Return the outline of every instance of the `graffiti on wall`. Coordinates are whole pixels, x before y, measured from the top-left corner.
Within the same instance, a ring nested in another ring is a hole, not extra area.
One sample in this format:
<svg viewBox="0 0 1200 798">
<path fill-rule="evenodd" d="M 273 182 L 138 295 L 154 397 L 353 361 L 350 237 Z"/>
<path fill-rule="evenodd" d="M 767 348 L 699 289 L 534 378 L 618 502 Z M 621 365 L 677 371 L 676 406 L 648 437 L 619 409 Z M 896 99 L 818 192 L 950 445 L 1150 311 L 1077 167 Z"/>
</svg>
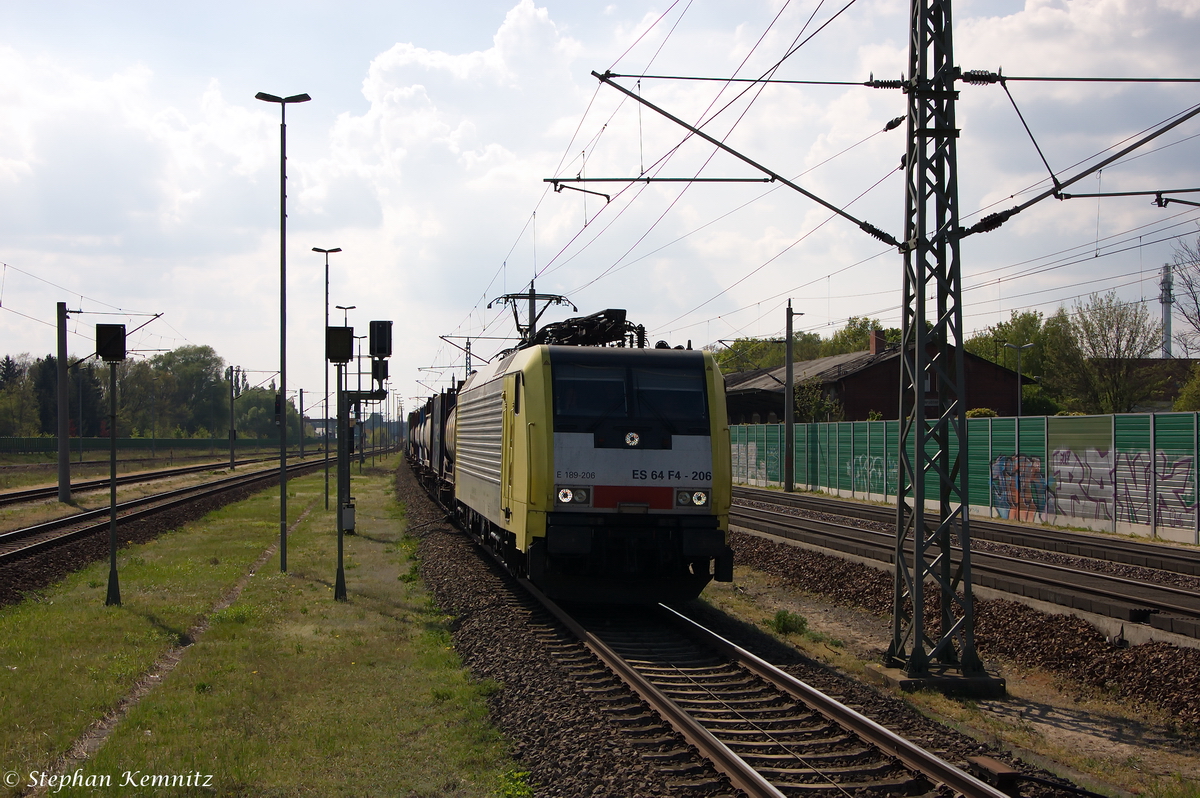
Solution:
<svg viewBox="0 0 1200 798">
<path fill-rule="evenodd" d="M 1047 495 L 1047 482 L 1043 472 L 1041 458 L 1024 455 L 1001 455 L 993 459 L 990 468 L 990 482 L 992 494 L 992 504 L 1001 518 L 1025 521 L 1035 521 L 1045 514 Z"/>
<path fill-rule="evenodd" d="M 1114 459 L 1112 450 L 1092 448 L 1081 451 L 1063 448 L 1054 450 L 1051 455 L 1051 470 L 1054 486 L 1054 513 L 1084 519 L 1095 519 L 1112 520 L 1114 507 L 1113 490 Z"/>
<path fill-rule="evenodd" d="M 1197 463 L 1188 446 L 1166 449 L 1115 449 L 1099 434 L 1085 442 L 1075 433 L 1073 444 L 1050 449 L 1046 457 L 1028 454 L 995 456 L 988 464 L 989 503 L 1003 519 L 1073 524 L 1075 518 L 1086 525 L 1102 529 L 1120 529 L 1125 525 L 1189 530 L 1197 527 Z M 800 482 L 829 489 L 832 481 L 859 494 L 894 494 L 900 464 L 893 453 L 856 453 L 851 458 L 843 445 L 839 453 L 832 436 L 819 436 L 822 440 L 809 440 L 809 447 L 800 448 L 796 476 Z M 749 435 L 731 443 L 735 482 L 760 485 L 777 484 L 782 478 L 781 440 L 770 429 L 767 435 Z M 1053 432 L 1046 437 L 1053 447 L 1055 436 Z M 977 497 L 975 505 L 987 503 Z"/>
<path fill-rule="evenodd" d="M 1058 449 L 1053 452 L 1054 512 L 1061 515 L 1092 519 L 1116 520 L 1133 524 L 1150 525 L 1154 511 L 1156 525 L 1190 529 L 1195 523 L 1194 459 L 1190 455 L 1176 456 L 1164 451 L 1156 452 L 1153 460 L 1149 451 L 1131 451 L 1115 452 L 1110 449 L 1090 448 L 1080 452 L 1069 449 Z"/>
<path fill-rule="evenodd" d="M 853 492 L 860 493 L 884 494 L 889 490 L 894 492 L 898 479 L 898 460 L 894 457 L 863 455 L 855 455 L 852 462 L 847 464 L 847 471 L 851 481 Z"/>
</svg>

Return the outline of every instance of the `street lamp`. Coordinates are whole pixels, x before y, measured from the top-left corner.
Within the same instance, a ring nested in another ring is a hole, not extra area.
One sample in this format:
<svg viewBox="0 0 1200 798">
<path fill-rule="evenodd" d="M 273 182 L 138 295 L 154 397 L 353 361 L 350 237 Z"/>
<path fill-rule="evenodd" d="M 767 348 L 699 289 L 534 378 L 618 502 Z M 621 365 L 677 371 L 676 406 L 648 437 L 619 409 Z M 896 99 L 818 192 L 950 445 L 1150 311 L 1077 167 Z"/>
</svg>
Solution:
<svg viewBox="0 0 1200 798">
<path fill-rule="evenodd" d="M 262 92 L 255 95 L 258 100 L 280 104 L 281 113 L 280 209 L 280 272 L 281 276 L 280 291 L 280 391 L 281 402 L 280 439 L 280 554 L 281 572 L 287 572 L 286 530 L 287 526 L 287 463 L 286 386 L 286 122 L 286 104 L 306 102 L 312 100 L 308 94 L 299 94 L 284 98 Z"/>
<path fill-rule="evenodd" d="M 344 327 L 348 326 L 348 310 L 357 308 L 355 306 L 341 306 L 339 305 L 334 307 L 337 309 L 342 309 L 344 312 Z"/>
<path fill-rule="evenodd" d="M 1003 347 L 1016 350 L 1017 356 L 1017 416 L 1022 416 L 1022 394 L 1021 371 L 1021 355 L 1022 351 L 1033 346 L 1033 342 L 1018 346 L 1004 341 Z"/>
<path fill-rule="evenodd" d="M 329 442 L 328 438 L 329 400 L 328 360 L 324 360 L 324 373 L 325 388 L 324 393 L 325 437 L 325 509 L 329 510 Z M 313 251 L 325 254 L 325 329 L 329 328 L 329 253 L 341 252 L 340 248 L 325 249 L 313 247 Z"/>
</svg>

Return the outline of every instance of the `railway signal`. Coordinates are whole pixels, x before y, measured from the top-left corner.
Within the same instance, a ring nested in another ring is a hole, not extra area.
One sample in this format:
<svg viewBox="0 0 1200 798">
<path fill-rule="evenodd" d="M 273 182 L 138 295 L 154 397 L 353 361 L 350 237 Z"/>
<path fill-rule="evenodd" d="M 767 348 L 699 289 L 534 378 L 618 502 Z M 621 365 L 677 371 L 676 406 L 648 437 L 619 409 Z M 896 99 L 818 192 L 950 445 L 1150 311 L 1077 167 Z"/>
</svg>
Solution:
<svg viewBox="0 0 1200 798">
<path fill-rule="evenodd" d="M 107 589 L 106 606 L 121 605 L 116 555 L 117 548 L 116 513 L 116 453 L 117 403 L 116 364 L 126 359 L 126 333 L 124 324 L 96 324 L 96 354 L 108 364 L 110 376 L 110 418 L 109 423 L 110 447 L 110 570 Z"/>
<path fill-rule="evenodd" d="M 350 491 L 350 456 L 352 452 L 354 427 L 350 414 L 350 403 L 358 404 L 364 400 L 375 401 L 386 399 L 387 392 L 383 384 L 387 376 L 387 359 L 392 351 L 391 333 L 392 321 L 370 321 L 369 351 L 372 357 L 372 377 L 378 384 L 378 389 L 370 391 L 348 391 L 344 385 L 344 368 L 354 357 L 354 331 L 352 327 L 326 327 L 326 359 L 336 365 L 338 472 L 337 524 L 338 542 L 337 569 L 335 585 L 335 600 L 346 601 L 347 595 L 344 571 L 344 533 L 355 533 L 355 508 Z"/>
</svg>

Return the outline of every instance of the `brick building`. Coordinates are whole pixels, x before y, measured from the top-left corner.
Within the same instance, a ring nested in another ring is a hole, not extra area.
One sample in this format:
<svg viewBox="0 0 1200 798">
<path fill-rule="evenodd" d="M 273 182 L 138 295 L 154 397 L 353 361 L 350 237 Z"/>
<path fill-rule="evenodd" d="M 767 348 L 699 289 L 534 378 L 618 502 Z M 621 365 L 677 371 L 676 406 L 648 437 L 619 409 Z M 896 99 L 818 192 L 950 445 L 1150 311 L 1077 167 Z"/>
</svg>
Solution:
<svg viewBox="0 0 1200 798">
<path fill-rule="evenodd" d="M 885 344 L 882 331 L 874 331 L 869 351 L 843 354 L 794 363 L 794 380 L 797 385 L 809 380 L 818 381 L 826 398 L 840 402 L 842 414 L 838 420 L 866 420 L 873 410 L 886 421 L 899 417 L 899 346 Z M 730 424 L 778 422 L 782 417 L 784 401 L 785 366 L 725 374 Z M 967 409 L 982 407 L 994 409 L 1000 416 L 1011 416 L 1017 413 L 1017 372 L 964 351 Z M 936 386 L 927 386 L 926 404 L 937 405 Z M 1022 374 L 1021 381 L 1027 385 L 1033 382 L 1028 376 Z"/>
</svg>

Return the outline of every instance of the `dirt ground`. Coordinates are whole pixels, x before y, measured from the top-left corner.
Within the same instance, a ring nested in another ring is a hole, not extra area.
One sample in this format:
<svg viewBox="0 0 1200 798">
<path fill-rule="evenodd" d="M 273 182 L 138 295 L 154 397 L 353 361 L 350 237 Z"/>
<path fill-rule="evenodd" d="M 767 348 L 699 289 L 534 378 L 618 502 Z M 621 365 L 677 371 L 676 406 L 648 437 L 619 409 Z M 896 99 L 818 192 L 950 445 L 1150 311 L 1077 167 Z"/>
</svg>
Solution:
<svg viewBox="0 0 1200 798">
<path fill-rule="evenodd" d="M 1087 787 L 1108 794 L 1140 794 L 1166 796 L 1200 796 L 1200 738 L 1179 736 L 1165 714 L 1139 710 L 1045 673 L 1018 668 L 1007 662 L 986 662 L 987 670 L 1007 679 L 1008 697 L 1002 700 L 953 701 L 925 692 L 909 697 L 919 709 L 980 740 L 1008 749 L 1019 757 Z M 864 680 L 865 665 L 880 662 L 891 638 L 891 618 L 834 603 L 826 597 L 798 592 L 772 575 L 739 566 L 733 585 L 713 583 L 705 593 L 706 600 L 747 622 L 760 625 L 783 609 L 806 618 L 811 635 L 787 635 L 787 642 L 847 674 Z"/>
</svg>

